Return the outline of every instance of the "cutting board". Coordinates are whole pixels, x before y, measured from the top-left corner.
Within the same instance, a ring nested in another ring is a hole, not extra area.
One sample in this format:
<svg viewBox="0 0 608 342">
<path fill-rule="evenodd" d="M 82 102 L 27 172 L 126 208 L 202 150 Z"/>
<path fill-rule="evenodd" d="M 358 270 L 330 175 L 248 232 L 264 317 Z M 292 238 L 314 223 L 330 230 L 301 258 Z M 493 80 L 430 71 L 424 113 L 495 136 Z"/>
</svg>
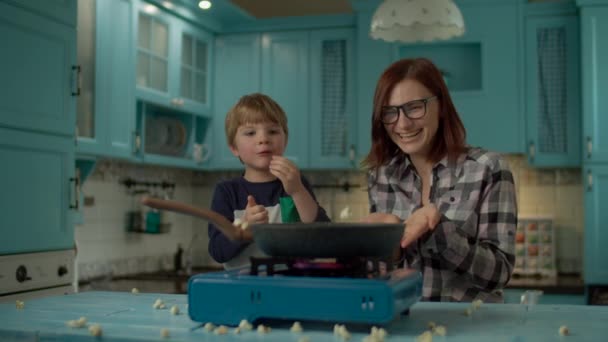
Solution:
<svg viewBox="0 0 608 342">
<path fill-rule="evenodd" d="M 94 341 L 87 328 L 71 328 L 66 325 L 67 320 L 76 320 L 82 316 L 88 319 L 89 324 L 100 324 L 103 334 L 101 341 L 297 341 L 304 335 L 312 342 L 325 341 L 342 341 L 332 333 L 333 323 L 322 323 L 301 322 L 305 332 L 296 334 L 289 331 L 290 322 L 275 322 L 270 333 L 260 334 L 254 330 L 236 335 L 231 328 L 227 335 L 216 335 L 201 328 L 199 324 L 190 320 L 187 314 L 187 295 L 149 294 L 135 294 L 120 292 L 85 292 L 71 295 L 42 298 L 25 302 L 24 309 L 17 309 L 14 303 L 0 305 L 0 341 Z M 433 303 L 421 302 L 412 306 L 410 315 L 401 317 L 386 327 L 390 335 L 385 341 L 398 341 L 411 340 L 425 331 L 430 320 L 447 327 L 447 337 L 435 337 L 436 341 L 559 341 L 605 341 L 608 334 L 608 307 L 567 305 L 540 305 L 530 306 L 515 304 L 484 304 L 469 317 L 463 313 L 471 305 L 466 303 Z M 351 341 L 361 341 L 369 332 L 369 326 L 346 326 L 352 333 Z M 558 330 L 561 325 L 567 325 L 571 332 L 571 336 L 559 337 Z M 161 310 L 152 307 L 158 297 L 164 301 L 166 308 Z M 170 339 L 161 338 L 160 332 L 163 327 L 170 331 Z M 180 308 L 181 314 L 172 316 L 170 309 L 174 304 Z"/>
</svg>

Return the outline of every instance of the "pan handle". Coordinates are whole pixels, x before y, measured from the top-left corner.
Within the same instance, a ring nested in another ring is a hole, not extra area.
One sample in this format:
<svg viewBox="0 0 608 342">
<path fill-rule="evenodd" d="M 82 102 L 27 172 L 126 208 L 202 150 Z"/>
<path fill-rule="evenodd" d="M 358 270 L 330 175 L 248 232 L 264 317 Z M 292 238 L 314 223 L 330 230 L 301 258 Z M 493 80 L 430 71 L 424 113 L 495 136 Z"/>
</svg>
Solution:
<svg viewBox="0 0 608 342">
<path fill-rule="evenodd" d="M 233 241 L 252 241 L 253 238 L 250 230 L 246 229 L 245 230 L 235 226 L 222 215 L 214 211 L 208 209 L 195 207 L 181 202 L 161 199 L 145 196 L 141 199 L 141 203 L 152 208 L 171 211 L 180 213 L 204 219 L 212 223 L 229 239 Z"/>
</svg>

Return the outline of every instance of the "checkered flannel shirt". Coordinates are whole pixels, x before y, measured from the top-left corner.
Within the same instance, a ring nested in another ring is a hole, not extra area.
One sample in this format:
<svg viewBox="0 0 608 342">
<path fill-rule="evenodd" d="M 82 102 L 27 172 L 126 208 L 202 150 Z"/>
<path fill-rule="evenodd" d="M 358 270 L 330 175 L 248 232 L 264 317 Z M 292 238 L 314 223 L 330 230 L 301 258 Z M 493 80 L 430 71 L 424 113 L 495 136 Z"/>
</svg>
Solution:
<svg viewBox="0 0 608 342">
<path fill-rule="evenodd" d="M 426 233 L 404 250 L 404 266 L 420 270 L 423 275 L 423 300 L 434 301 L 471 301 L 478 298 L 488 302 L 503 302 L 502 289 L 510 279 L 515 259 L 514 250 L 517 215 L 516 195 L 513 178 L 507 164 L 500 155 L 477 148 L 471 148 L 455 161 L 449 163 L 447 157 L 438 162 L 432 169 L 432 181 L 429 201 L 436 205 L 442 216 L 440 222 L 435 229 Z M 368 178 L 370 212 L 391 213 L 405 220 L 417 209 L 422 206 L 422 182 L 409 158 L 404 155 L 393 158 L 388 164 L 370 172 Z"/>
</svg>

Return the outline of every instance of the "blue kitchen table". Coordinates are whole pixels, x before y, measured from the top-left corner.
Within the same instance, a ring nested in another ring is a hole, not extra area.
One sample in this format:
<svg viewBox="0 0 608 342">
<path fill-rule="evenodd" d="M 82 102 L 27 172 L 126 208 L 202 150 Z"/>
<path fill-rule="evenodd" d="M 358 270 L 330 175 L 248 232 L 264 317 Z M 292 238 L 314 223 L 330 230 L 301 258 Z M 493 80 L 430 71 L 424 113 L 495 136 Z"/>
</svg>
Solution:
<svg viewBox="0 0 608 342">
<path fill-rule="evenodd" d="M 289 331 L 290 322 L 277 322 L 269 334 L 260 334 L 254 330 L 236 335 L 231 328 L 227 335 L 218 335 L 203 330 L 198 323 L 191 321 L 187 314 L 187 295 L 137 294 L 121 292 L 85 292 L 77 294 L 42 298 L 25 302 L 24 308 L 18 309 L 15 304 L 0 304 L 0 341 L 228 341 L 297 341 L 305 335 L 311 342 L 322 341 L 342 341 L 332 330 L 333 324 L 302 322 L 304 332 L 296 334 Z M 567 305 L 484 304 L 469 317 L 463 313 L 471 305 L 467 303 L 436 303 L 420 302 L 411 307 L 410 315 L 400 317 L 384 328 L 390 333 L 386 341 L 397 341 L 412 340 L 426 330 L 428 322 L 432 321 L 447 327 L 447 337 L 435 336 L 435 340 L 464 341 L 608 341 L 608 307 Z M 71 328 L 66 325 L 67 320 L 78 320 L 82 316 L 87 317 L 88 325 L 99 324 L 104 332 L 101 337 L 92 337 L 87 328 Z M 369 332 L 369 327 L 347 326 L 353 335 L 350 341 L 361 341 Z M 153 303 L 160 297 L 165 303 L 166 309 L 153 309 Z M 559 336 L 558 329 L 565 324 L 571 332 L 571 336 Z M 171 315 L 170 308 L 176 304 L 182 312 L 178 315 Z M 170 338 L 162 338 L 160 333 L 162 328 L 169 328 Z"/>
</svg>

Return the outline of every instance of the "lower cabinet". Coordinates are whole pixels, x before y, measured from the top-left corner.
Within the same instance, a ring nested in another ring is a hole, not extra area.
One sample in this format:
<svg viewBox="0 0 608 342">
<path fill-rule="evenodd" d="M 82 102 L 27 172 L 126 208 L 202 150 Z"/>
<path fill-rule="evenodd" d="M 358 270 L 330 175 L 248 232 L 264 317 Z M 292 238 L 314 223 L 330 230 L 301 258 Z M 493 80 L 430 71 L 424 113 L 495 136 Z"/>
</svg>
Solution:
<svg viewBox="0 0 608 342">
<path fill-rule="evenodd" d="M 74 247 L 74 232 L 72 216 L 79 206 L 77 185 L 74 162 L 74 138 L 27 132 L 0 128 L 0 159 L 3 165 L 0 169 L 0 208 L 2 208 L 2 242 L 0 246 L 0 254 L 20 253 L 50 250 L 69 249 Z"/>
</svg>

